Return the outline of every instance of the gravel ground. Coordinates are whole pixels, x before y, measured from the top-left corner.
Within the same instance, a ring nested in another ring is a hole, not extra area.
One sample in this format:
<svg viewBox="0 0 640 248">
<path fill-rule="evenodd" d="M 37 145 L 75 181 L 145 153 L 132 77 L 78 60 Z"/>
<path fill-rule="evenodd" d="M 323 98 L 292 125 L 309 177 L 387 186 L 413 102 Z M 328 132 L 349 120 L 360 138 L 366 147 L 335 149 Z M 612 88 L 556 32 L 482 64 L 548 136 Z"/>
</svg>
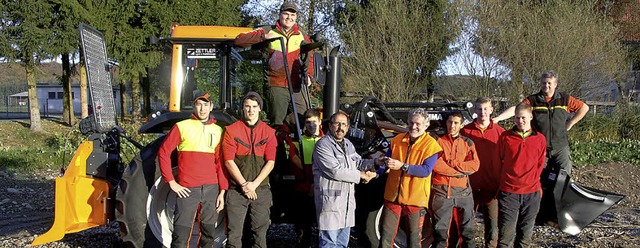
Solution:
<svg viewBox="0 0 640 248">
<path fill-rule="evenodd" d="M 579 234 L 574 236 L 568 235 L 551 226 L 535 226 L 534 237 L 535 246 L 544 247 L 640 247 L 640 201 L 637 188 L 640 183 L 640 168 L 626 163 L 609 163 L 601 165 L 586 167 L 576 167 L 574 179 L 582 185 L 627 195 L 623 201 L 599 217 Z M 0 247 L 26 247 L 38 236 L 47 231 L 53 223 L 54 179 L 59 173 L 51 169 L 30 173 L 26 175 L 5 171 L 0 166 Z M 62 240 L 39 246 L 43 247 L 121 247 L 118 236 L 120 232 L 116 222 L 109 225 L 91 229 L 78 233 L 66 235 Z M 292 247 L 295 235 L 291 224 L 273 224 L 268 234 L 270 247 Z M 482 233 L 481 224 L 477 223 L 476 241 L 481 245 L 482 239 Z M 357 247 L 357 241 L 354 237 L 350 247 Z"/>
</svg>

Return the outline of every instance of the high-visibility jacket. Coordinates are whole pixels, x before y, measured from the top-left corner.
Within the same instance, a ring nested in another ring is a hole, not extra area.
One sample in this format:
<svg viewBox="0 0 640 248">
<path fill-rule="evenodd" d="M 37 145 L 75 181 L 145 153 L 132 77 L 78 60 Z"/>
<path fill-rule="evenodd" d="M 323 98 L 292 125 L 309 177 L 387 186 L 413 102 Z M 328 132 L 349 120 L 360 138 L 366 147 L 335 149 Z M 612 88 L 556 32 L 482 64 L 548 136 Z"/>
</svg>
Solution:
<svg viewBox="0 0 640 248">
<path fill-rule="evenodd" d="M 178 158 L 177 163 L 178 169 L 177 182 L 184 187 L 195 187 L 207 184 L 219 184 L 220 189 L 228 189 L 228 180 L 223 172 L 222 163 L 220 157 L 220 145 L 223 131 L 221 127 L 215 124 L 215 121 L 211 116 L 205 124 L 193 115 L 191 119 L 181 121 L 174 125 L 168 134 L 158 152 L 158 159 L 163 181 L 168 182 L 174 180 L 172 169 L 171 153 L 177 149 Z"/>
<path fill-rule="evenodd" d="M 322 131 L 319 136 L 310 136 L 304 135 L 301 141 L 303 148 L 303 156 L 304 160 L 302 166 L 302 170 L 292 163 L 290 167 L 291 168 L 291 172 L 295 178 L 294 186 L 297 191 L 302 192 L 311 192 L 311 184 L 313 183 L 312 164 L 312 158 L 315 145 L 319 139 L 323 136 Z M 299 142 L 292 142 L 293 147 L 290 147 L 290 157 L 293 157 L 294 155 L 298 155 L 300 150 L 299 146 Z"/>
<path fill-rule="evenodd" d="M 428 207 L 430 194 L 431 172 L 437 158 L 437 153 L 442 150 L 434 138 L 433 138 L 426 132 L 412 143 L 410 141 L 410 135 L 407 133 L 403 135 L 398 135 L 392 139 L 390 144 L 391 158 L 399 160 L 407 164 L 408 168 L 406 172 L 402 170 L 390 170 L 386 183 L 384 195 L 384 199 L 391 202 L 396 202 L 401 204 L 424 207 Z"/>
<path fill-rule="evenodd" d="M 287 50 L 286 55 L 291 79 L 291 83 L 294 88 L 299 88 L 301 80 L 305 78 L 300 75 L 304 68 L 307 68 L 308 77 L 313 75 L 313 61 L 312 57 L 307 57 L 306 64 L 301 61 L 300 56 L 300 45 L 311 42 L 309 38 L 303 34 L 298 25 L 294 25 L 289 32 L 285 32 L 278 21 L 275 26 L 263 26 L 252 31 L 240 34 L 236 37 L 235 44 L 240 47 L 246 47 L 264 41 L 267 33 L 273 34 L 277 37 L 284 37 Z M 265 67 L 268 77 L 268 82 L 270 86 L 289 88 L 286 81 L 286 71 L 284 65 L 283 50 L 279 39 L 275 39 L 267 44 L 267 58 L 268 68 Z M 312 56 L 310 52 L 304 56 Z"/>
</svg>

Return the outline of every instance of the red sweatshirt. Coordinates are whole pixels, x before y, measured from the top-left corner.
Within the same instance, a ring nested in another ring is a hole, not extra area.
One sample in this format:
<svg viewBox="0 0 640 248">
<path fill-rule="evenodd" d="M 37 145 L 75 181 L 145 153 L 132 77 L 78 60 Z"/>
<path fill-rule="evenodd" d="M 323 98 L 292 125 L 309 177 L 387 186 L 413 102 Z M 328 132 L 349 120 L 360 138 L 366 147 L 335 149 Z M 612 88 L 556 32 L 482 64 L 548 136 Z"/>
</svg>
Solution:
<svg viewBox="0 0 640 248">
<path fill-rule="evenodd" d="M 499 155 L 502 162 L 502 166 L 499 190 L 510 193 L 521 194 L 529 194 L 541 190 L 540 179 L 541 174 L 544 167 L 546 156 L 546 139 L 542 134 L 532 130 L 530 135 L 525 137 L 518 133 L 515 128 L 504 132 L 501 136 L 499 142 Z"/>
<path fill-rule="evenodd" d="M 460 131 L 461 135 L 469 138 L 474 141 L 480 163 L 479 170 L 469 177 L 472 189 L 475 190 L 497 193 L 499 185 L 499 180 L 501 165 L 498 155 L 498 141 L 500 136 L 505 130 L 499 125 L 492 122 L 483 130 L 479 128 L 477 123 L 475 121 L 469 124 L 468 124 Z"/>
<path fill-rule="evenodd" d="M 171 155 L 173 151 L 177 149 L 178 156 L 177 163 L 178 171 L 177 182 L 184 187 L 195 187 L 207 184 L 219 184 L 220 190 L 226 190 L 228 187 L 228 182 L 226 176 L 223 172 L 220 154 L 220 144 L 222 140 L 222 128 L 214 123 L 216 122 L 211 116 L 205 124 L 193 116 L 192 119 L 181 121 L 174 125 L 168 134 L 158 152 L 158 160 L 164 182 L 168 182 L 175 179 L 172 172 L 172 166 Z"/>
</svg>

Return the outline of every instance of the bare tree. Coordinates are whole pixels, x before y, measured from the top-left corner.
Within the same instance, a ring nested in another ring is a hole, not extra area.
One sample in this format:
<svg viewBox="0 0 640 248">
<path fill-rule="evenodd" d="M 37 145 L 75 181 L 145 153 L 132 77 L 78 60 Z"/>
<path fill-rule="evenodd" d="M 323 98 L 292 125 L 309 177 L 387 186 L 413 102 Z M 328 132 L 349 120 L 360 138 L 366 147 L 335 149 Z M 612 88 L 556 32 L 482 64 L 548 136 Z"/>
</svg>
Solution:
<svg viewBox="0 0 640 248">
<path fill-rule="evenodd" d="M 346 44 L 345 73 L 345 89 L 378 96 L 382 101 L 398 101 L 417 100 L 421 98 L 424 90 L 431 99 L 434 87 L 434 74 L 440 63 L 448 53 L 450 44 L 457 35 L 457 27 L 456 10 L 449 1 L 413 1 L 407 0 L 400 2 L 387 0 L 368 1 L 357 13 L 351 13 L 350 17 L 344 19 L 346 23 L 342 36 Z"/>
<path fill-rule="evenodd" d="M 492 46 L 484 39 L 477 39 L 476 33 L 478 25 L 474 13 L 476 5 L 472 2 L 464 1 L 456 1 L 457 8 L 460 12 L 461 34 L 452 46 L 453 54 L 449 56 L 446 62 L 441 65 L 440 76 L 436 85 L 436 93 L 444 98 L 451 100 L 470 100 L 482 96 L 497 97 L 502 95 L 500 88 L 500 83 L 508 79 L 509 73 L 508 68 L 504 67 L 497 58 L 488 56 L 480 56 L 480 54 L 488 54 Z M 441 75 L 446 73 L 450 75 Z"/>
<path fill-rule="evenodd" d="M 523 96 L 538 91 L 537 79 L 540 72 L 552 69 L 559 73 L 559 86 L 561 90 L 579 96 L 597 95 L 600 90 L 608 91 L 607 85 L 611 85 L 625 73 L 625 53 L 617 39 L 617 29 L 602 15 L 595 11 L 595 1 L 524 1 L 478 0 L 471 12 L 477 23 L 473 49 L 483 58 L 494 58 L 510 71 L 510 82 L 502 92 L 513 101 L 518 100 Z"/>
</svg>

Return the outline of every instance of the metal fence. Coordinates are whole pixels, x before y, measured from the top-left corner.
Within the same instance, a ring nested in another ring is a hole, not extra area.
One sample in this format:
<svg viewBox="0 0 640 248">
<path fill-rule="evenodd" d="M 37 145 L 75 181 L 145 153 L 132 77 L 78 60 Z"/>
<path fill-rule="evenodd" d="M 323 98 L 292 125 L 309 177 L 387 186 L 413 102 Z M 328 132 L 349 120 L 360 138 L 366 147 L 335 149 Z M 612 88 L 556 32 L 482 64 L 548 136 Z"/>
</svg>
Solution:
<svg viewBox="0 0 640 248">
<path fill-rule="evenodd" d="M 7 95 L 1 95 L 0 104 L 0 118 L 4 119 L 19 118 L 29 118 L 29 99 L 12 98 Z M 52 113 L 49 109 L 49 101 L 47 98 L 44 102 L 39 102 L 40 108 L 40 115 L 43 117 L 48 117 L 52 114 L 58 114 L 56 113 Z"/>
</svg>

